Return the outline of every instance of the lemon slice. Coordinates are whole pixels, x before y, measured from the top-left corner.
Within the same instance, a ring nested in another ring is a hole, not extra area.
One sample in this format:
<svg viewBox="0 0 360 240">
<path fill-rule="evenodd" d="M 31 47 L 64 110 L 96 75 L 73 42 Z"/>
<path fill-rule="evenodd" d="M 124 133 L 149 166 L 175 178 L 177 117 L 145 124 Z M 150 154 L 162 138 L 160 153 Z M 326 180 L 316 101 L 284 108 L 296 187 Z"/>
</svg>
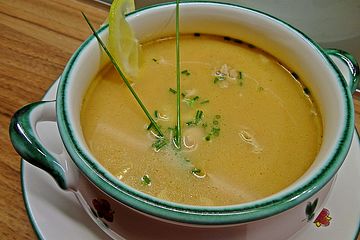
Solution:
<svg viewBox="0 0 360 240">
<path fill-rule="evenodd" d="M 132 77 L 136 75 L 138 71 L 139 67 L 139 45 L 138 41 L 135 37 L 134 33 L 127 21 L 125 19 L 125 14 L 135 10 L 134 0 L 114 0 L 111 6 L 109 14 L 109 34 L 108 43 L 109 49 L 115 59 L 116 63 L 120 66 L 121 70 L 128 76 Z"/>
</svg>

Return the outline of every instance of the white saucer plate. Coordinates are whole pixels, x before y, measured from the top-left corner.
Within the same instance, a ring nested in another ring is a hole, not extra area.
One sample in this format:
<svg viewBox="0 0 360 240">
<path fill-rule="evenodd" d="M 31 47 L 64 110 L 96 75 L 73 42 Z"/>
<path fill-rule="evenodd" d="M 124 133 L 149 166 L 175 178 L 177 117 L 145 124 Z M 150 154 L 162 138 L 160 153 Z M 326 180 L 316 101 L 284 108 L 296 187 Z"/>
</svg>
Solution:
<svg viewBox="0 0 360 240">
<path fill-rule="evenodd" d="M 104 239 L 110 239 L 90 218 L 82 207 L 81 207 L 73 193 L 61 190 L 49 174 L 30 164 L 22 160 L 21 174 L 22 178 L 22 188 L 24 200 L 28 215 L 35 232 L 40 239 L 50 240 L 77 239 L 95 240 Z M 360 142 L 358 134 L 354 133 L 353 141 L 347 157 L 337 176 L 336 182 L 325 206 L 329 211 L 331 220 L 328 226 L 321 225 L 319 228 L 315 223 L 310 223 L 303 229 L 290 238 L 290 240 L 333 239 L 356 239 L 359 231 L 360 221 L 360 188 L 358 185 L 360 178 Z M 57 131 L 57 125 L 53 122 L 45 122 L 37 125 L 37 130 L 42 136 L 43 143 L 51 150 L 56 151 L 61 146 L 60 137 Z M 43 98 L 43 100 L 55 100 L 58 81 L 56 81 Z"/>
</svg>

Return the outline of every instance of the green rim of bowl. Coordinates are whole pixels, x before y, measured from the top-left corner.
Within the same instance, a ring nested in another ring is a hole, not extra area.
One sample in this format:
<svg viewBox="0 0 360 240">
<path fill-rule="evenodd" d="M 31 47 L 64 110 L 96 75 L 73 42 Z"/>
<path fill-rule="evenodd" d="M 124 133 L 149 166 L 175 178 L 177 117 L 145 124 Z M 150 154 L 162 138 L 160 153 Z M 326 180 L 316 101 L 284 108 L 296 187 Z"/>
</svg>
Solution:
<svg viewBox="0 0 360 240">
<path fill-rule="evenodd" d="M 21 183 L 23 199 L 26 211 L 27 214 L 32 227 L 38 239 L 42 240 L 46 238 L 43 235 L 42 230 L 42 226 L 38 224 L 37 218 L 32 212 L 31 202 L 29 201 L 28 196 L 25 185 L 25 170 L 24 163 L 25 165 L 25 160 L 21 159 L 20 164 L 21 164 L 20 169 L 21 167 Z M 353 240 L 356 240 L 359 235 L 360 229 L 360 218 L 358 218 L 357 223 L 358 227 L 354 229 L 353 234 Z M 357 138 L 357 143 L 360 144 L 360 136 L 358 132 L 356 132 Z"/>
<path fill-rule="evenodd" d="M 256 13 L 262 14 L 266 17 L 270 18 L 297 34 L 311 44 L 316 52 L 331 66 L 338 80 L 338 84 L 343 96 L 345 113 L 341 137 L 326 164 L 321 170 L 305 183 L 298 187 L 292 192 L 286 192 L 281 195 L 277 195 L 250 203 L 237 205 L 213 207 L 197 206 L 192 206 L 174 203 L 158 199 L 138 191 L 122 183 L 113 176 L 96 161 L 86 150 L 81 148 L 76 139 L 73 128 L 69 120 L 67 110 L 69 106 L 65 100 L 68 90 L 69 75 L 71 74 L 72 67 L 77 61 L 79 55 L 88 47 L 89 43 L 97 40 L 91 35 L 79 48 L 70 59 L 65 69 L 60 82 L 57 94 L 57 103 L 56 107 L 60 134 L 68 152 L 77 166 L 93 183 L 107 194 L 117 200 L 142 212 L 158 217 L 170 220 L 187 223 L 209 225 L 207 224 L 216 225 L 240 223 L 252 221 L 268 217 L 277 214 L 295 206 L 312 196 L 324 186 L 334 175 L 341 165 L 346 156 L 350 146 L 354 129 L 354 113 L 351 95 L 346 83 L 340 71 L 321 48 L 303 33 L 284 22 L 272 16 L 257 10 L 227 3 L 195 1 L 187 1 L 181 4 L 203 4 L 218 5 L 239 8 Z M 128 15 L 138 14 L 143 11 L 157 7 L 166 7 L 175 3 L 167 3 L 151 6 L 137 10 Z M 106 30 L 107 26 L 104 26 L 97 31 L 100 35 Z"/>
</svg>

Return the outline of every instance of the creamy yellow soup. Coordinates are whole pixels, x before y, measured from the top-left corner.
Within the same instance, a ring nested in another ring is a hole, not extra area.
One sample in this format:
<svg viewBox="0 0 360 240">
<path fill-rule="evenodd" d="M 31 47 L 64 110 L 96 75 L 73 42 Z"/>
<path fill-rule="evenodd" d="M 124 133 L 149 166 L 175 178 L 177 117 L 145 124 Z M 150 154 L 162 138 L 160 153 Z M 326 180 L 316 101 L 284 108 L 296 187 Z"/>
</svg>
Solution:
<svg viewBox="0 0 360 240">
<path fill-rule="evenodd" d="M 215 36 L 194 34 L 181 36 L 181 91 L 182 145 L 179 151 L 172 143 L 176 121 L 176 84 L 175 39 L 171 37 L 142 44 L 142 62 L 138 76 L 130 80 L 134 88 L 165 134 L 165 144 L 157 142 L 157 132 L 149 125 L 149 121 L 113 67 L 109 65 L 102 70 L 93 81 L 85 96 L 81 113 L 81 122 L 84 136 L 90 150 L 100 163 L 122 182 L 143 192 L 162 199 L 184 204 L 217 206 L 221 205 L 238 204 L 266 197 L 283 189 L 298 179 L 310 166 L 319 150 L 322 139 L 321 116 L 311 96 L 311 92 L 300 82 L 299 76 L 282 65 L 275 58 L 251 45 L 232 39 Z"/>
</svg>

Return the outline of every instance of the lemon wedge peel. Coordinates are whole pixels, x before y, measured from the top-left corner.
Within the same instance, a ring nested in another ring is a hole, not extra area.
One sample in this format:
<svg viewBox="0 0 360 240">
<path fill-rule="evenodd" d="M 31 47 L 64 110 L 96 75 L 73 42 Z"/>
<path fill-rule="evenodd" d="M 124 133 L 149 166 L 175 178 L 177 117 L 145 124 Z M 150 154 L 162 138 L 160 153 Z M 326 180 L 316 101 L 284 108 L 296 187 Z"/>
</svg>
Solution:
<svg viewBox="0 0 360 240">
<path fill-rule="evenodd" d="M 97 40 L 100 45 L 108 56 L 111 62 L 114 66 L 116 70 L 119 74 L 123 80 L 125 84 L 140 106 L 150 121 L 151 122 L 149 126 L 154 127 L 158 133 L 159 134 L 159 138 L 163 138 L 164 136 L 159 126 L 147 109 L 131 85 L 117 63 L 112 55 L 104 43 L 99 36 L 91 23 L 87 17 L 83 12 L 81 12 L 83 16 L 93 33 L 93 35 Z"/>
<path fill-rule="evenodd" d="M 109 29 L 108 46 L 110 51 L 114 57 L 116 62 L 127 76 L 132 77 L 136 76 L 139 70 L 139 53 L 140 49 L 139 44 L 131 27 L 125 18 L 126 13 L 131 12 L 135 10 L 135 4 L 133 0 L 114 0 L 111 6 L 109 14 Z"/>
</svg>

